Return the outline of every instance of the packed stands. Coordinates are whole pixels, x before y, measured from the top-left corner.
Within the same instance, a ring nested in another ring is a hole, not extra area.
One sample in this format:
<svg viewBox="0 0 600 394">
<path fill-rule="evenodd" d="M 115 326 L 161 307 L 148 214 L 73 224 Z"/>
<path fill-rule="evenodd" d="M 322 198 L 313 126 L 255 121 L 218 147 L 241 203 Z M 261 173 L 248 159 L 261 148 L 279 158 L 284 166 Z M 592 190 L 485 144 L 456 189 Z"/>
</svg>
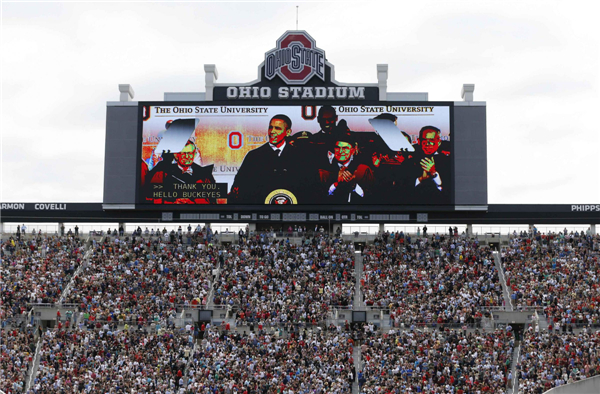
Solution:
<svg viewBox="0 0 600 394">
<path fill-rule="evenodd" d="M 175 236 L 169 242 L 160 238 L 151 239 L 140 237 L 122 238 L 116 237 L 108 239 L 95 249 L 91 261 L 75 279 L 71 291 L 66 295 L 65 302 L 78 305 L 80 312 L 86 314 L 86 319 L 94 321 L 117 321 L 143 325 L 150 321 L 166 322 L 174 320 L 178 305 L 187 306 L 206 305 L 212 279 L 212 270 L 216 267 L 220 252 L 217 248 L 198 243 L 181 244 Z"/>
<path fill-rule="evenodd" d="M 471 393 L 505 393 L 512 354 L 513 338 L 501 330 L 490 332 L 465 332 L 461 330 L 431 331 L 390 331 L 389 333 L 370 338 L 361 345 L 363 368 L 359 373 L 360 394 L 383 393 L 450 393 L 464 394 Z"/>
<path fill-rule="evenodd" d="M 520 392 L 525 393 L 540 394 L 554 387 L 559 386 L 592 377 L 600 374 L 600 333 L 584 331 L 576 334 L 568 334 L 556 332 L 537 332 L 531 327 L 525 334 L 521 346 L 521 356 L 519 362 L 519 382 Z"/>
<path fill-rule="evenodd" d="M 452 236 L 436 235 L 411 240 L 398 234 L 391 237 L 387 243 L 383 241 L 367 246 L 363 252 L 364 260 L 364 277 L 361 281 L 365 301 L 368 306 L 391 309 L 391 320 L 398 326 L 402 324 L 453 324 L 458 325 L 475 324 L 481 321 L 482 313 L 485 307 L 503 305 L 502 288 L 489 247 L 480 244 L 476 241 Z"/>
<path fill-rule="evenodd" d="M 514 237 L 508 246 L 503 249 L 502 256 L 507 282 L 511 289 L 517 307 L 535 307 L 545 312 L 550 325 L 600 325 L 600 263 L 597 246 L 600 242 L 600 237 L 577 233 L 568 233 L 545 234 L 538 233 L 532 238 Z"/>
<path fill-rule="evenodd" d="M 75 271 L 81 262 L 85 252 L 85 247 L 79 238 L 68 236 L 61 237 L 36 235 L 26 239 L 24 237 L 20 240 L 15 237 L 11 237 L 2 244 L 2 262 L 0 275 L 2 279 L 0 286 L 2 301 L 2 320 L 20 315 L 25 312 L 28 303 L 53 303 L 58 301 L 64 288 L 66 287 Z"/>
<path fill-rule="evenodd" d="M 43 338 L 39 370 L 31 388 L 31 393 L 68 392 L 84 392 L 103 393 L 112 392 L 143 393 L 147 392 L 176 393 L 178 389 L 184 385 L 183 375 L 187 359 L 193 348 L 194 342 L 192 333 L 184 330 L 174 331 L 161 330 L 157 333 L 148 333 L 136 330 L 122 331 L 113 331 L 109 329 L 91 330 L 63 330 L 56 329 L 46 331 Z"/>
<path fill-rule="evenodd" d="M 584 327 L 599 325 L 600 302 L 598 248 L 600 237 L 582 233 L 522 234 L 503 239 L 502 263 L 516 311 L 536 307 L 541 328 L 526 330 L 524 338 L 503 327 L 491 315 L 504 313 L 502 287 L 491 250 L 484 242 L 458 235 L 383 233 L 362 249 L 362 258 L 355 261 L 354 243 L 323 233 L 300 233 L 288 228 L 297 243 L 271 231 L 227 236 L 198 228 L 193 231 L 165 231 L 153 236 L 140 229 L 133 235 L 114 233 L 91 245 L 89 259 L 84 261 L 85 245 L 72 236 L 10 238 L 2 243 L 2 298 L 1 389 L 6 393 L 24 392 L 35 351 L 37 327 L 25 326 L 41 318 L 28 320 L 19 328 L 4 319 L 21 315 L 30 307 L 56 305 L 68 310 L 67 319 L 46 320 L 40 354 L 40 366 L 32 381 L 29 393 L 64 392 L 259 393 L 351 393 L 354 381 L 361 394 L 418 392 L 443 393 L 505 393 L 511 386 L 512 353 L 521 344 L 518 378 L 521 393 L 541 393 L 555 387 L 600 374 L 599 334 Z M 361 325 L 338 319 L 333 309 L 370 311 L 383 309 L 391 318 Z M 220 310 L 211 323 L 198 323 L 202 340 L 194 335 L 194 328 L 181 311 L 195 308 Z M 357 287 L 365 302 L 354 302 Z M 527 311 L 529 321 L 539 322 Z M 478 324 L 485 315 L 486 325 Z"/>
<path fill-rule="evenodd" d="M 301 246 L 281 241 L 270 242 L 263 237 L 245 242 L 228 253 L 222 265 L 220 276 L 215 284 L 214 303 L 233 306 L 237 311 L 237 319 L 240 324 L 259 322 L 271 324 L 291 321 L 315 324 L 324 320 L 331 306 L 347 308 L 352 305 L 355 288 L 354 265 L 354 249 L 352 244 L 337 239 L 333 240 L 318 236 L 304 241 Z"/>
<path fill-rule="evenodd" d="M 36 344 L 33 330 L 24 331 L 13 329 L 2 329 L 0 333 L 0 388 L 5 394 L 19 393 L 23 393 L 26 385 L 27 372 L 32 365 L 33 358 L 36 348 Z"/>
<path fill-rule="evenodd" d="M 189 378 L 188 389 L 190 393 L 226 392 L 235 393 L 351 393 L 354 378 L 353 341 L 347 334 L 323 331 L 292 333 L 288 336 L 265 331 L 253 332 L 243 334 L 210 328 L 193 356 L 193 361 L 189 369 Z"/>
</svg>

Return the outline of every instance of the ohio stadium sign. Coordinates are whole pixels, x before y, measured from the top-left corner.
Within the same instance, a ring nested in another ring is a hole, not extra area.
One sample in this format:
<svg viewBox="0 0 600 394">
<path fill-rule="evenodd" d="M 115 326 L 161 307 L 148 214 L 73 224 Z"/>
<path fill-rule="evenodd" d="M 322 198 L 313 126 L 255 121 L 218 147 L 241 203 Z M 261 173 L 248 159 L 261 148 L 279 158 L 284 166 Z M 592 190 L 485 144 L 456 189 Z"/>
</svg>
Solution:
<svg viewBox="0 0 600 394">
<path fill-rule="evenodd" d="M 140 102 L 139 121 L 141 125 L 137 149 L 140 153 L 136 204 L 172 206 L 181 205 L 216 205 L 233 207 L 279 205 L 331 206 L 352 205 L 396 207 L 400 205 L 453 205 L 455 192 L 453 123 L 454 103 L 381 99 L 384 78 L 378 66 L 377 83 L 342 83 L 335 80 L 335 70 L 313 38 L 305 31 L 286 31 L 276 42 L 275 48 L 268 50 L 258 69 L 258 79 L 247 83 L 216 83 L 216 66 L 206 68 L 207 93 L 204 100 Z"/>
<path fill-rule="evenodd" d="M 325 52 L 317 47 L 314 39 L 305 32 L 286 32 L 282 37 L 277 40 L 277 47 L 265 54 L 265 77 L 270 81 L 277 75 L 288 84 L 293 85 L 304 84 L 315 75 L 323 81 L 325 80 Z"/>
<path fill-rule="evenodd" d="M 214 84 L 214 101 L 223 100 L 267 100 L 278 101 L 282 100 L 297 101 L 324 100 L 330 101 L 335 100 L 351 101 L 362 100 L 379 100 L 379 89 L 377 84 L 346 84 L 335 82 L 333 66 L 326 60 L 325 51 L 317 47 L 315 40 L 306 31 L 287 31 L 277 40 L 274 48 L 265 53 L 264 61 L 259 67 L 259 79 L 250 83 L 238 85 Z"/>
</svg>

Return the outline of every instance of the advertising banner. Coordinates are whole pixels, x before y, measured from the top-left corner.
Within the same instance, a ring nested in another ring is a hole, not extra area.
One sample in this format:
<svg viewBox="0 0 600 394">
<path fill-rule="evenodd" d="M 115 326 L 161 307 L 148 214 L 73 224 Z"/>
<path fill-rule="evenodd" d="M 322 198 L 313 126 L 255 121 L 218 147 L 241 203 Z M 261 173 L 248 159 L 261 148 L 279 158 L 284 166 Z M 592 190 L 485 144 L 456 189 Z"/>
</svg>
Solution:
<svg viewBox="0 0 600 394">
<path fill-rule="evenodd" d="M 402 103 L 373 105 L 229 105 L 141 103 L 141 151 L 138 202 L 144 204 L 196 204 L 277 205 L 300 204 L 306 205 L 339 204 L 453 204 L 452 103 Z"/>
</svg>

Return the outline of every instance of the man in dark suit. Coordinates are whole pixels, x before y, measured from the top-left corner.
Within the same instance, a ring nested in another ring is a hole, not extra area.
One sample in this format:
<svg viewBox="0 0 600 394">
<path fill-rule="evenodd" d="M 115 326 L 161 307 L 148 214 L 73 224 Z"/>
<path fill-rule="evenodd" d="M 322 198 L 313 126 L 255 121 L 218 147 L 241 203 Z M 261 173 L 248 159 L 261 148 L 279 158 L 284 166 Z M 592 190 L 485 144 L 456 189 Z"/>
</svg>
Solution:
<svg viewBox="0 0 600 394">
<path fill-rule="evenodd" d="M 419 142 L 415 157 L 414 164 L 415 168 L 414 175 L 415 198 L 422 203 L 450 203 L 449 199 L 451 170 L 450 157 L 450 152 L 442 147 L 441 130 L 433 126 L 424 126 L 419 133 Z"/>
<path fill-rule="evenodd" d="M 320 108 L 318 113 L 317 120 L 321 128 L 321 130 L 316 134 L 332 135 L 336 130 L 337 123 L 338 121 L 338 117 L 335 108 L 329 105 L 325 105 Z"/>
<path fill-rule="evenodd" d="M 324 168 L 319 169 L 320 178 L 323 189 L 321 201 L 331 203 L 364 203 L 370 200 L 372 196 L 372 188 L 374 181 L 373 172 L 369 166 L 361 162 L 357 157 L 357 149 L 355 133 L 347 132 L 337 136 L 333 149 L 334 155 L 332 163 Z"/>
<path fill-rule="evenodd" d="M 247 153 L 241 166 L 237 173 L 228 198 L 228 203 L 233 204 L 237 203 L 248 204 L 297 204 L 300 197 L 300 188 L 306 188 L 306 184 L 302 184 L 301 169 L 303 162 L 295 147 L 285 141 L 292 134 L 292 122 L 288 116 L 280 114 L 275 116 L 270 120 L 267 134 L 268 142 L 258 148 Z"/>
</svg>

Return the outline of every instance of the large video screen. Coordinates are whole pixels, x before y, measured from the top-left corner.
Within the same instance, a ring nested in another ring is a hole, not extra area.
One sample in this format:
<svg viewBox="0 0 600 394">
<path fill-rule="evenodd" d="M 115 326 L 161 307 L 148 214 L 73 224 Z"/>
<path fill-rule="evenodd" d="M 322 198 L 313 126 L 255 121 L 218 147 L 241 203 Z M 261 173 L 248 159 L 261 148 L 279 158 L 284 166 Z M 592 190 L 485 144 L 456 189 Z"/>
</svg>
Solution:
<svg viewBox="0 0 600 394">
<path fill-rule="evenodd" d="M 378 105 L 327 105 L 265 106 L 191 105 L 159 105 L 143 103 L 141 107 L 142 130 L 140 170 L 138 194 L 139 202 L 150 204 L 234 204 L 238 205 L 341 204 L 452 204 L 454 195 L 452 133 L 451 127 L 452 103 L 397 103 Z"/>
</svg>

